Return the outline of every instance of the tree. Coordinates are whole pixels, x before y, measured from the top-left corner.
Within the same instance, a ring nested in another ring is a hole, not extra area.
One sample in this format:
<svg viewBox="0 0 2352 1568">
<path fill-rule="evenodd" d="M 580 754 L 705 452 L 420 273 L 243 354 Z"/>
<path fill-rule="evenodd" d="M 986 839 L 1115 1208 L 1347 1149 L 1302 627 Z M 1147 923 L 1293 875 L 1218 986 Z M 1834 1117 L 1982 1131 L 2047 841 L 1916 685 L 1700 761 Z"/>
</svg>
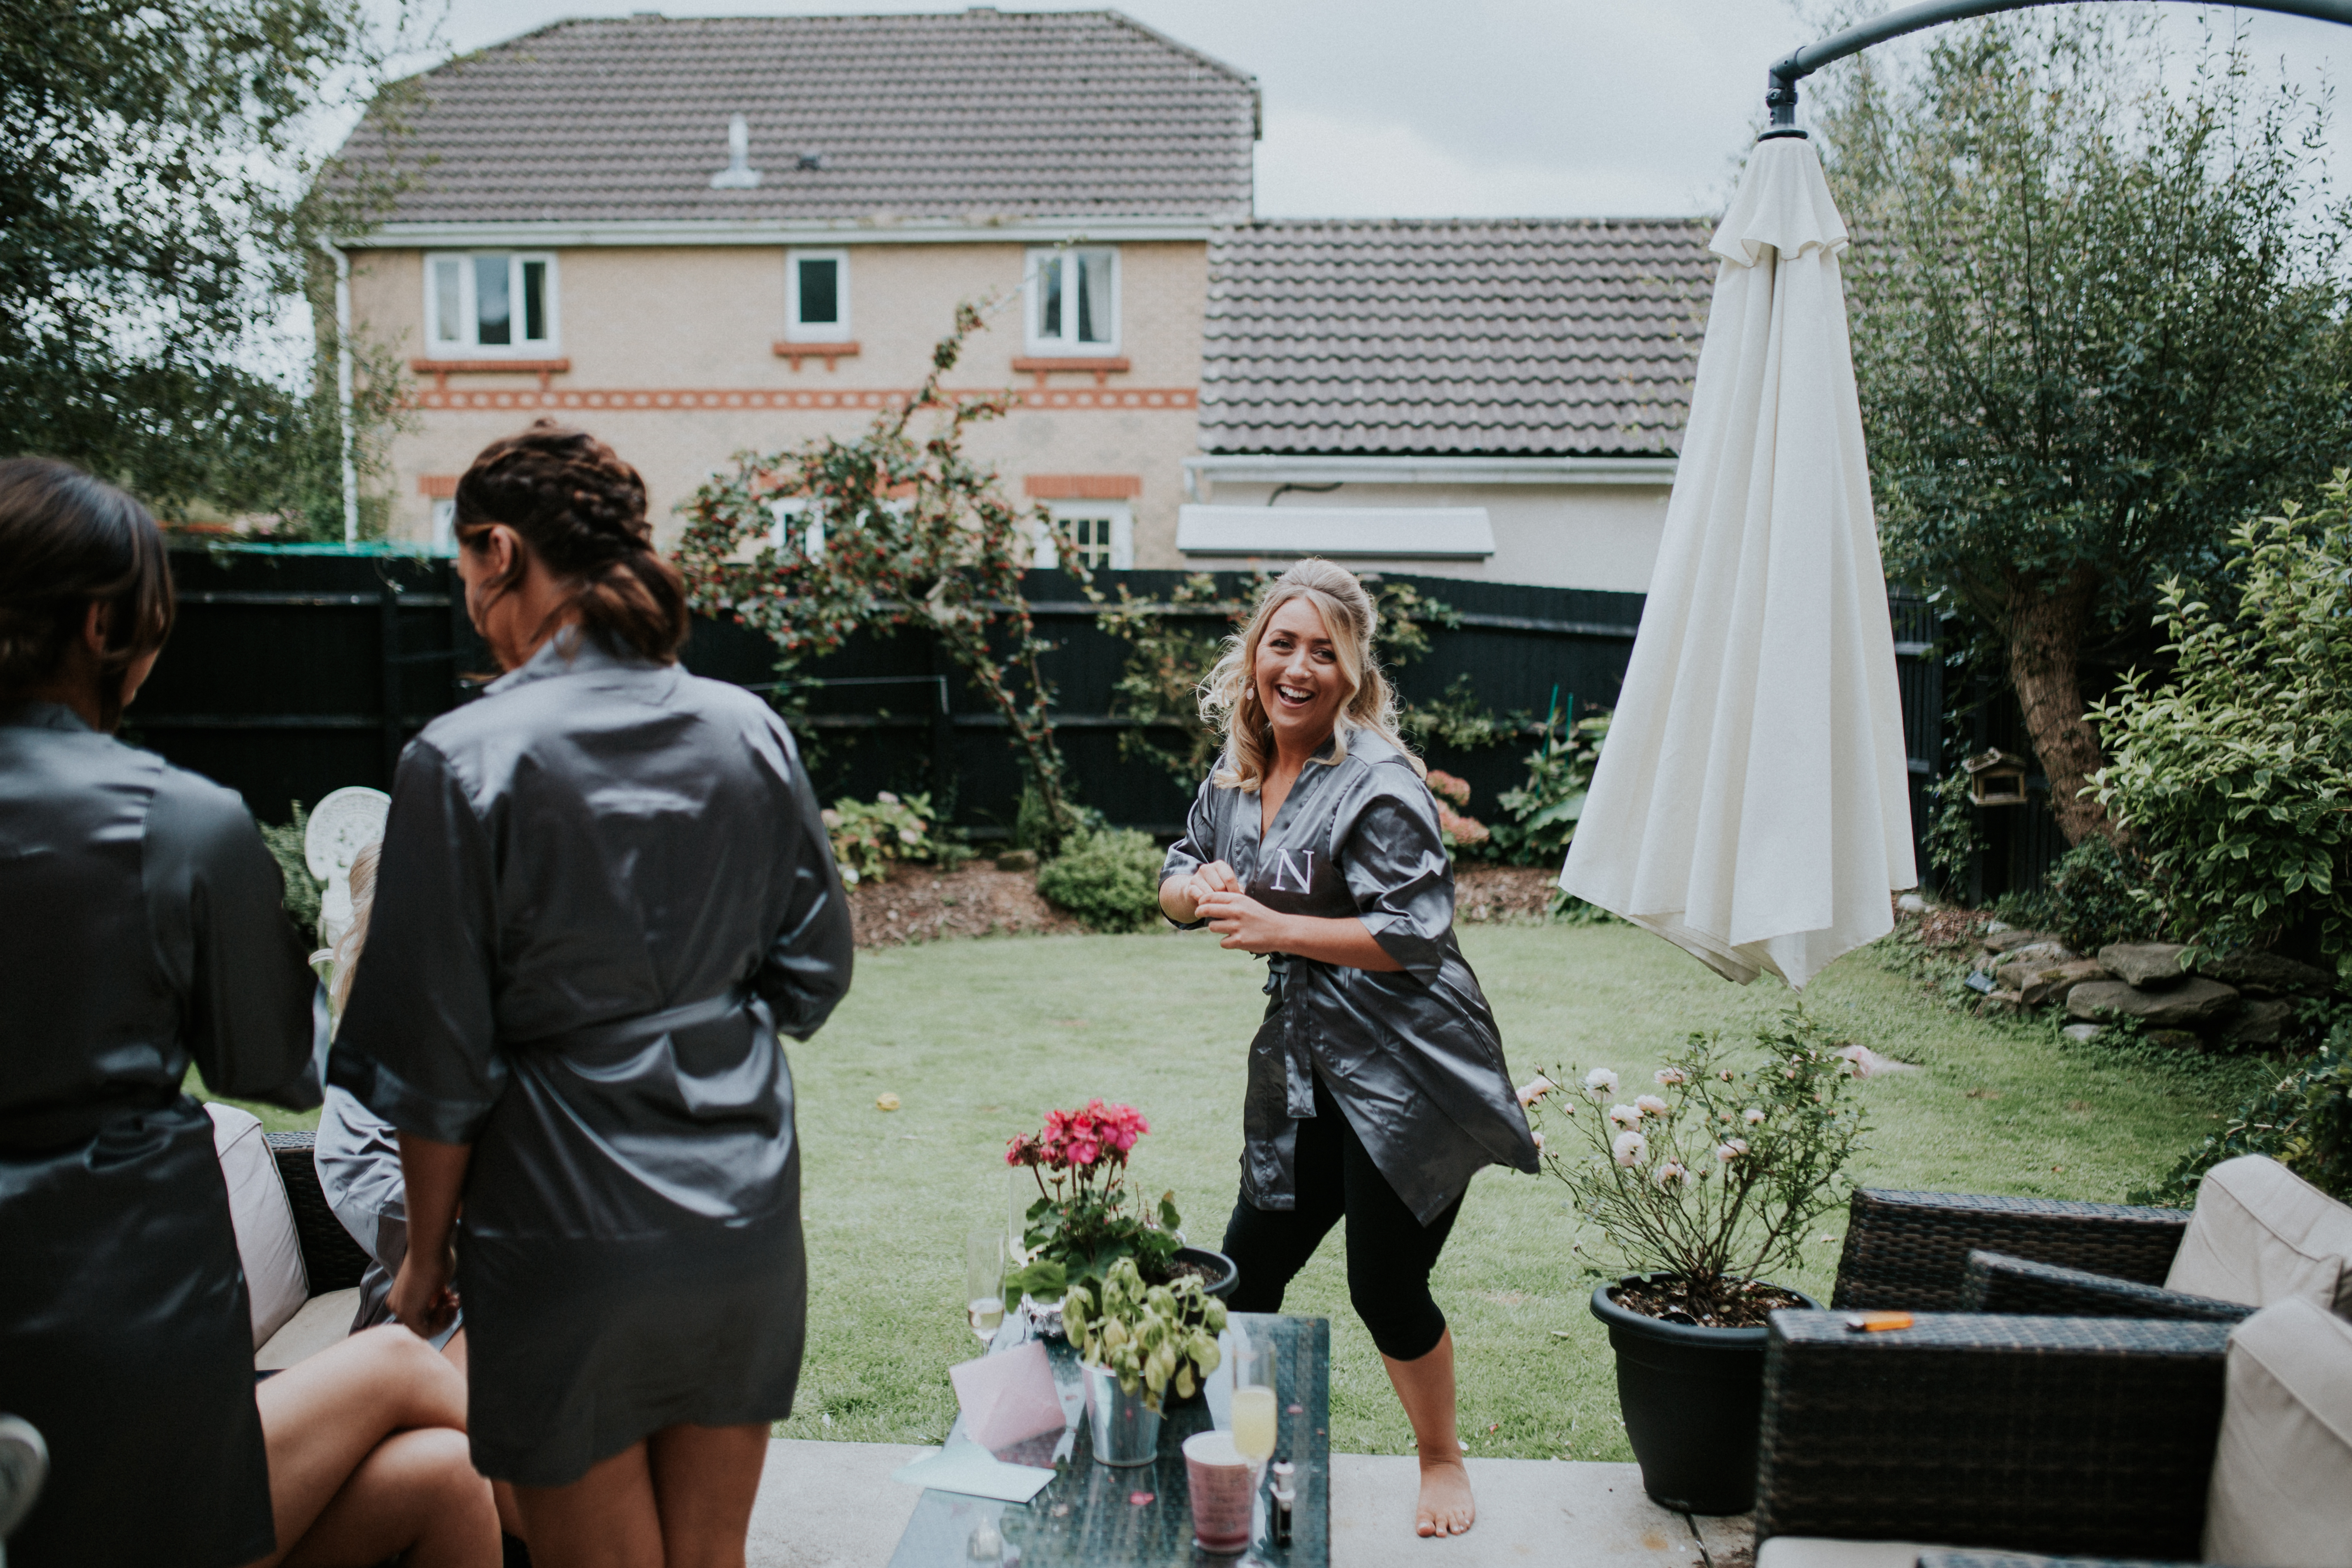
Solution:
<svg viewBox="0 0 2352 1568">
<path fill-rule="evenodd" d="M 2069 842 L 2115 827 L 2085 786 L 2104 759 L 2087 712 L 2081 669 L 2085 646 L 2110 627 L 2143 622 L 2160 579 L 2209 574 L 2234 526 L 2324 479 L 2345 457 L 2352 359 L 2342 267 L 2348 214 L 2327 205 L 2317 150 L 2325 115 L 2286 89 L 2259 89 L 2239 46 L 2206 52 L 2185 95 L 2167 91 L 2165 58 L 2147 24 L 2031 16 L 1943 30 L 1915 76 L 1893 80 L 1862 62 L 1822 94 L 1830 178 L 1858 241 L 1849 258 L 1852 334 L 1876 500 L 1890 570 L 1964 618 L 2005 664 Z"/>
<path fill-rule="evenodd" d="M 0 0 L 0 454 L 46 454 L 79 462 L 168 510 L 197 498 L 229 510 L 327 515 L 341 533 L 341 425 L 331 377 L 300 373 L 308 345 L 279 342 L 288 308 L 316 289 L 325 262 L 316 240 L 373 212 L 388 188 L 359 171 L 327 179 L 305 149 L 320 112 L 367 95 L 382 58 L 366 0 L 188 0 L 166 7 L 137 0 Z M 392 376 L 370 376 L 357 409 L 363 426 L 382 426 L 397 395 Z"/>
<path fill-rule="evenodd" d="M 1050 689 L 1038 662 L 1048 645 L 1037 633 L 1020 581 L 1035 554 L 1035 528 L 1054 526 L 1040 510 L 1019 511 L 1002 495 L 994 471 L 972 463 L 962 449 L 969 427 L 1008 412 L 1011 395 L 963 395 L 942 390 L 942 376 L 958 363 L 965 340 L 984 323 L 982 306 L 960 304 L 951 333 L 936 344 L 930 373 L 912 398 L 877 416 L 867 434 L 851 442 L 824 437 L 786 452 L 738 454 L 734 473 L 709 478 L 686 504 L 687 528 L 675 555 L 698 611 L 730 615 L 768 637 L 778 649 L 780 677 L 836 650 L 858 630 L 889 633 L 908 626 L 930 631 L 997 710 L 1045 812 L 1047 836 L 1059 844 L 1081 825 L 1065 790 L 1065 765 L 1053 732 Z M 796 499 L 805 505 L 796 526 L 778 504 Z M 935 416 L 928 435 L 913 428 L 920 413 Z M 1064 537 L 1064 559 L 1075 558 L 1073 542 Z"/>
</svg>

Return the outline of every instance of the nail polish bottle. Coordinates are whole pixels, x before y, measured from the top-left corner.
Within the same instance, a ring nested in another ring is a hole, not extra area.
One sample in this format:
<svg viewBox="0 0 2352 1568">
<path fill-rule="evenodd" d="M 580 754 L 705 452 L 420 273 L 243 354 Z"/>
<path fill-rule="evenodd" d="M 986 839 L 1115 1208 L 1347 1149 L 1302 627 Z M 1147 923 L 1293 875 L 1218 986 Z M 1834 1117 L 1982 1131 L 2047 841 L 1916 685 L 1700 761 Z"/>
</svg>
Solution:
<svg viewBox="0 0 2352 1568">
<path fill-rule="evenodd" d="M 1287 1461 L 1278 1461 L 1272 1466 L 1272 1490 L 1273 1505 L 1272 1533 L 1275 1546 L 1286 1548 L 1292 1544 L 1294 1510 L 1296 1500 L 1295 1465 Z"/>
</svg>

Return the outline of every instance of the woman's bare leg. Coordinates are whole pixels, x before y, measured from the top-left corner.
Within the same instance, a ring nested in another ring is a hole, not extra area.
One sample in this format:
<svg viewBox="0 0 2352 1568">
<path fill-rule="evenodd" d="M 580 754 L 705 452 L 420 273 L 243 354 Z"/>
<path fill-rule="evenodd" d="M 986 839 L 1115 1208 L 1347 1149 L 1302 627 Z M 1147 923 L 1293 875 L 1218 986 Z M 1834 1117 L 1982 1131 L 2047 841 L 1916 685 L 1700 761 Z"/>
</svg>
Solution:
<svg viewBox="0 0 2352 1568">
<path fill-rule="evenodd" d="M 514 1487 L 514 1494 L 535 1568 L 666 1568 L 662 1529 L 644 1441 L 593 1465 L 580 1479 L 561 1488 Z"/>
<path fill-rule="evenodd" d="M 667 1568 L 744 1568 L 748 1529 L 768 1447 L 771 1428 L 761 1424 L 721 1427 L 678 1425 L 656 1433 L 649 1442 L 653 1482 L 659 1507 Z"/>
<path fill-rule="evenodd" d="M 512 1485 L 503 1480 L 493 1479 L 490 1484 L 500 1529 L 506 1534 L 520 1540 L 526 1539 Z M 467 1373 L 467 1333 L 461 1326 L 445 1344 L 441 1354 L 462 1374 Z"/>
<path fill-rule="evenodd" d="M 729 1427 L 672 1426 L 596 1465 L 580 1479 L 562 1488 L 515 1488 L 535 1568 L 744 1568 L 746 1535 L 770 1435 L 764 1424 Z"/>
<path fill-rule="evenodd" d="M 1456 1433 L 1456 1392 L 1450 1327 L 1433 1349 L 1411 1362 L 1382 1357 L 1386 1368 L 1414 1431 L 1422 1477 L 1415 1530 L 1422 1536 L 1458 1535 L 1466 1532 L 1475 1521 L 1475 1500 Z"/>
<path fill-rule="evenodd" d="M 366 1565 L 406 1551 L 419 1568 L 495 1568 L 499 1552 L 488 1486 L 472 1469 L 465 1440 L 465 1379 L 415 1334 L 394 1323 L 355 1335 L 267 1380 L 255 1390 L 267 1448 L 278 1550 L 255 1566 L 331 1560 L 294 1554 L 330 1511 L 338 1512 L 333 1534 L 356 1554 L 347 1561 Z M 402 1502 L 412 1489 L 418 1495 L 415 1509 Z M 384 1441 L 397 1434 L 407 1439 L 394 1446 Z"/>
</svg>

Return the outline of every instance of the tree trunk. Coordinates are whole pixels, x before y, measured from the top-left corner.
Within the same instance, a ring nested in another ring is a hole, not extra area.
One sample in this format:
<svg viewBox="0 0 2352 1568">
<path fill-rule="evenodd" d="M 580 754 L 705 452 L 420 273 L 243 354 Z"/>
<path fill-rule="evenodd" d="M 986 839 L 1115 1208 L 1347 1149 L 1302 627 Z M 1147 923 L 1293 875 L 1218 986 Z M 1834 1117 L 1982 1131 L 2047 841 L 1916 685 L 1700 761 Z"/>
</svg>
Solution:
<svg viewBox="0 0 2352 1568">
<path fill-rule="evenodd" d="M 2102 804 L 2082 793 L 2104 758 L 2095 734 L 2087 721 L 2079 677 L 2079 658 L 2101 581 L 2094 568 L 2079 568 L 2053 593 L 2030 581 L 2015 583 L 2011 592 L 2008 644 L 2010 671 L 2031 740 L 2049 783 L 2053 811 L 2071 847 L 2094 835 L 2114 838 L 2116 831 Z"/>
</svg>

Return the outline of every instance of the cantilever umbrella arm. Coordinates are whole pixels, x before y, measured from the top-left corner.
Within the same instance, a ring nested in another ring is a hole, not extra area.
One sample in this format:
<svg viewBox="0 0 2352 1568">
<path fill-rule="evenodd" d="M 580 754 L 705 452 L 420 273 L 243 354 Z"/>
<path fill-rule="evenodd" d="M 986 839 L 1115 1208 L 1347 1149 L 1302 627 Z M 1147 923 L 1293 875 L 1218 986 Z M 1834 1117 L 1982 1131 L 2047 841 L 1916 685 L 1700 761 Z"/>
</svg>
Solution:
<svg viewBox="0 0 2352 1568">
<path fill-rule="evenodd" d="M 1760 139 L 1806 135 L 1795 123 L 1799 81 L 1824 66 L 1895 37 L 1954 21 L 2063 2 L 2067 0 L 1930 0 L 1850 27 L 1828 38 L 1795 50 L 1769 68 L 1766 98 L 1771 122 Z M 2235 8 L 2281 13 L 2352 26 L 2352 0 L 2232 0 Z"/>
</svg>

